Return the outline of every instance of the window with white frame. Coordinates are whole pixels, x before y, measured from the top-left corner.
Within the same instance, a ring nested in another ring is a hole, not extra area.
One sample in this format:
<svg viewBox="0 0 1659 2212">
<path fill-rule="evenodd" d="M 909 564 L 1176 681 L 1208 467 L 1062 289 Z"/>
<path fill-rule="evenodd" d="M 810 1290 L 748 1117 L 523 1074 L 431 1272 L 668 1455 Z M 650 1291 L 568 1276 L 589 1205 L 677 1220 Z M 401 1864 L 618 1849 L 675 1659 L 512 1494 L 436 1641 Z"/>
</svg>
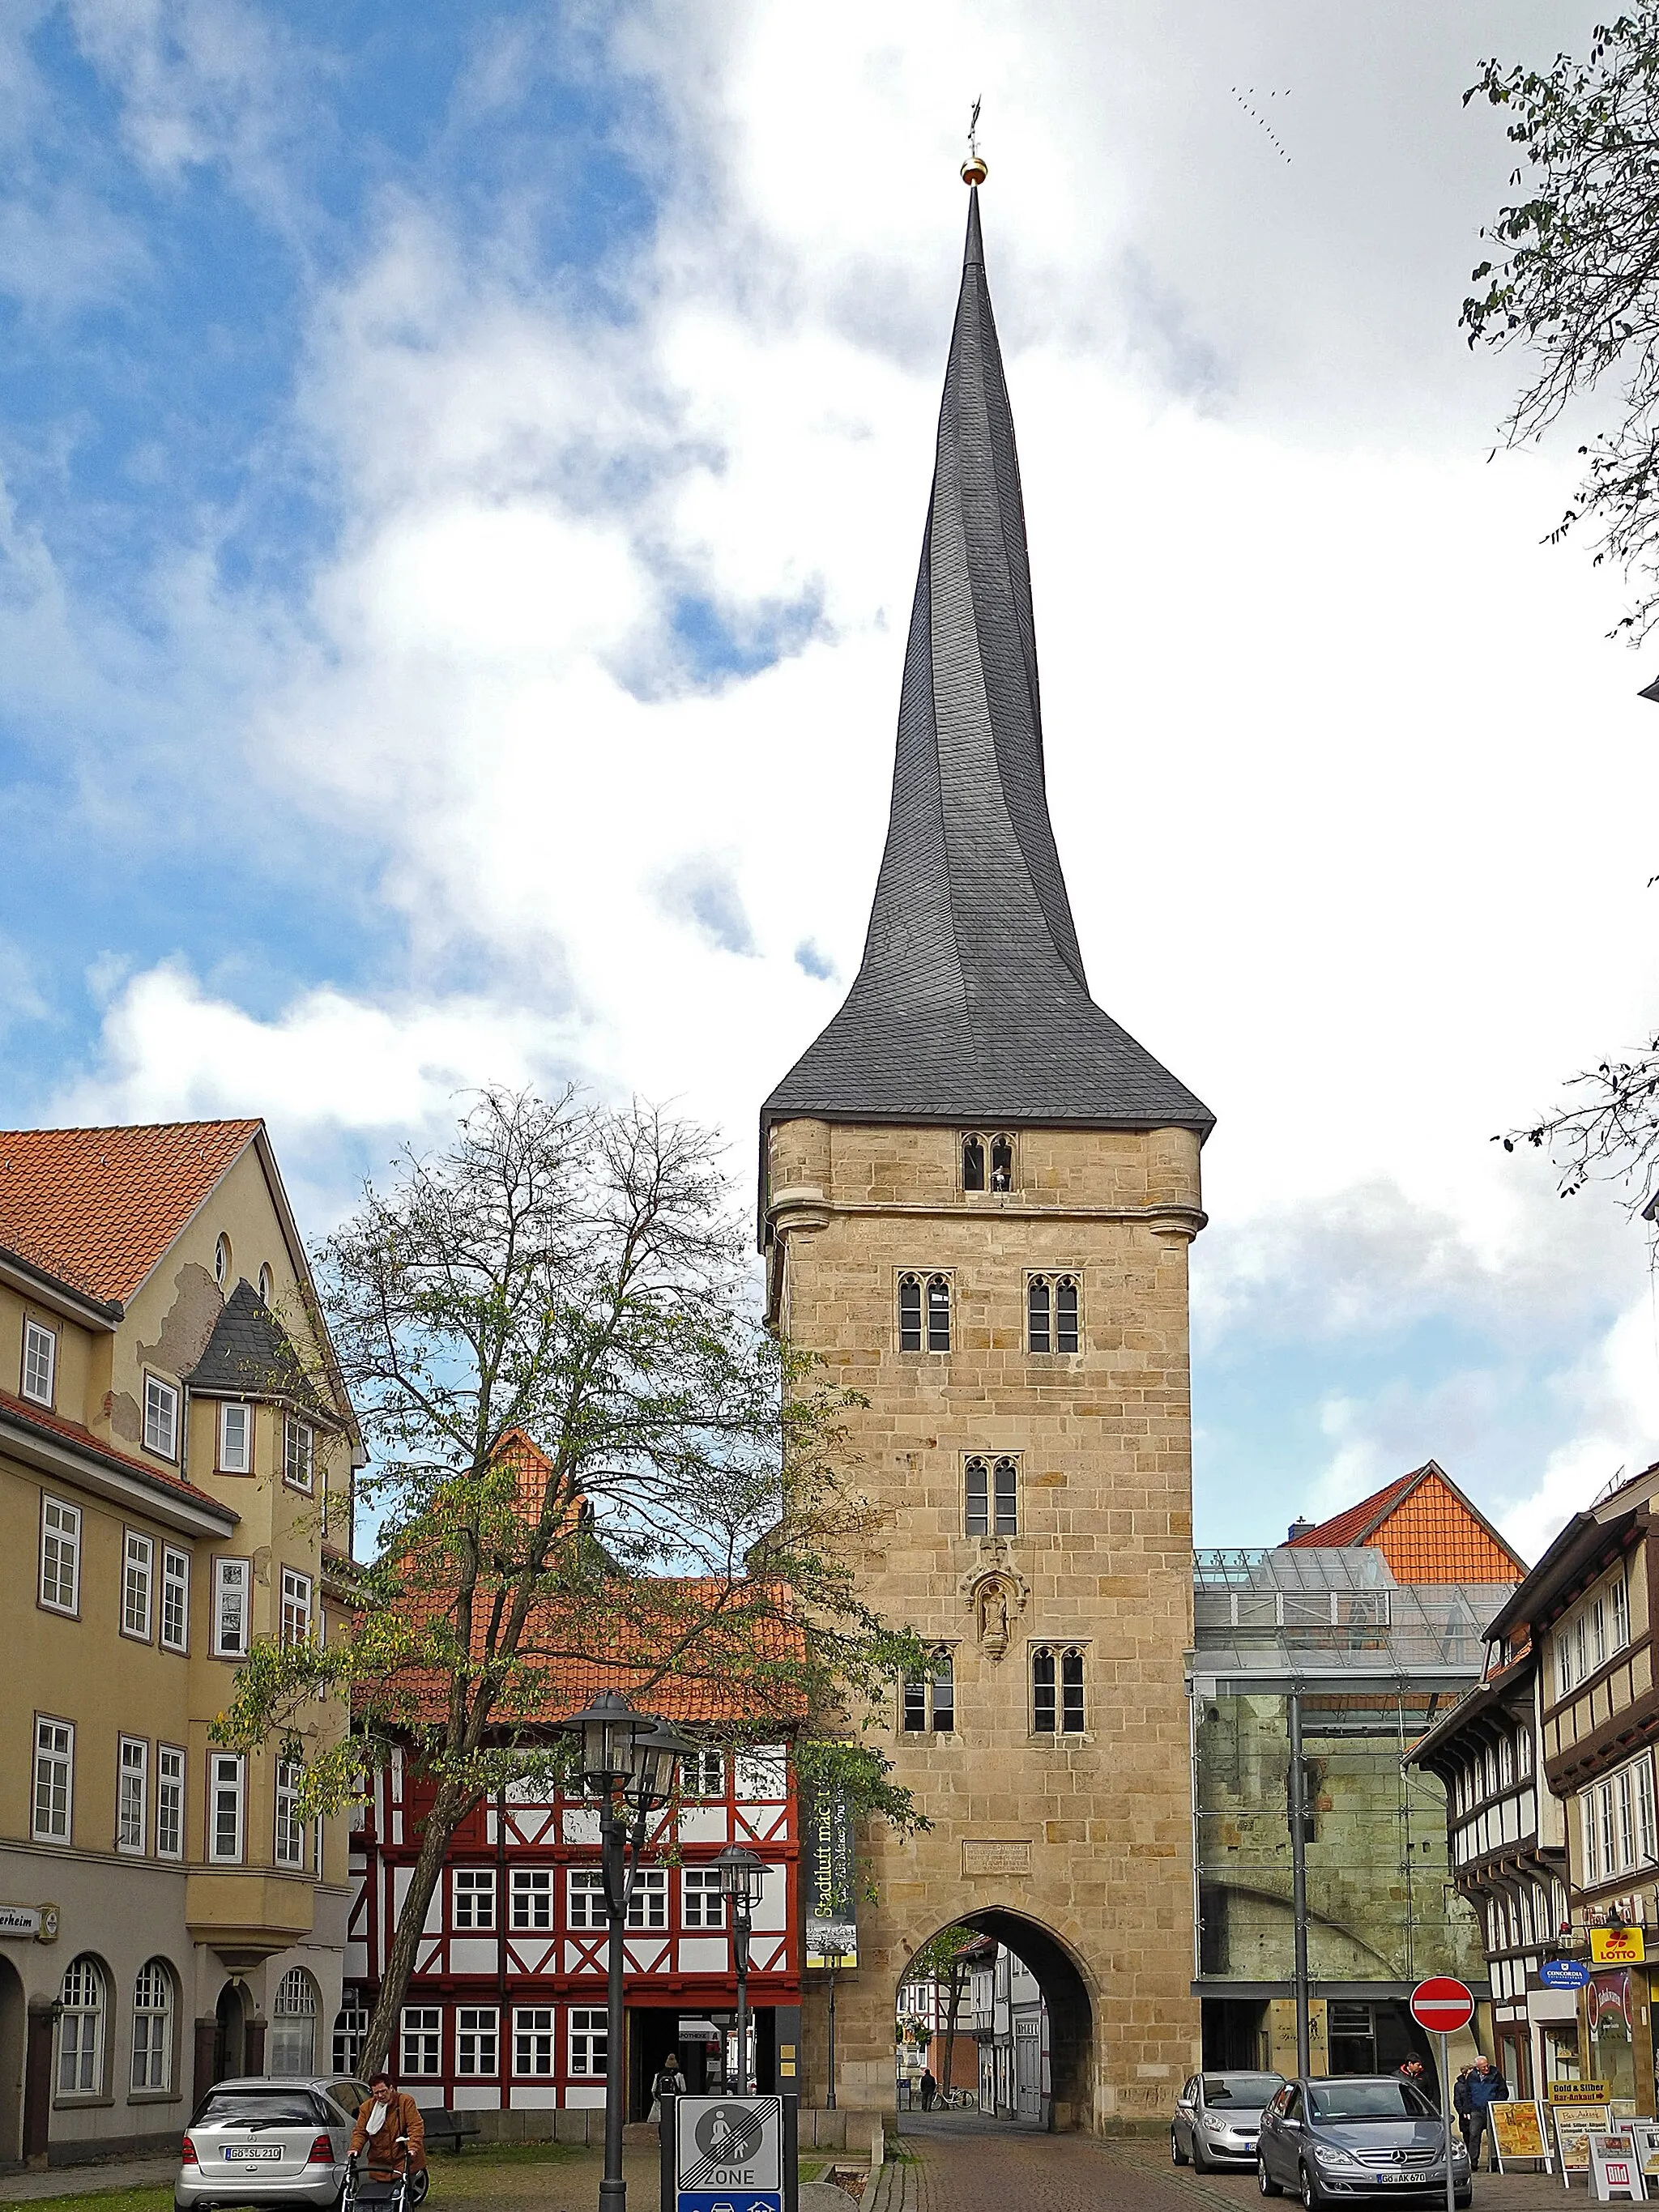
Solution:
<svg viewBox="0 0 1659 2212">
<path fill-rule="evenodd" d="M 1624 1576 L 1621 1571 L 1609 1586 L 1607 1599 L 1609 1644 L 1612 1651 L 1616 1653 L 1626 1648 L 1630 1641 L 1627 1590 Z"/>
<path fill-rule="evenodd" d="M 348 1990 L 346 1999 L 334 2021 L 332 2041 L 332 2063 L 335 2073 L 355 2077 L 361 2065 L 369 2020 L 368 2008 L 359 1993 Z"/>
<path fill-rule="evenodd" d="M 127 1855 L 143 1855 L 146 1846 L 149 1747 L 146 1740 L 121 1736 L 118 1745 L 117 1819 L 116 1839 L 118 1850 Z"/>
<path fill-rule="evenodd" d="M 211 1862 L 224 1864 L 240 1863 L 244 1852 L 245 1767 L 243 1755 L 215 1752 L 209 1755 L 209 1816 L 208 1856 Z"/>
<path fill-rule="evenodd" d="M 570 1869 L 568 1876 L 568 1925 L 572 1930 L 608 1928 L 609 1916 L 605 1899 L 603 1873 L 598 1869 Z"/>
<path fill-rule="evenodd" d="M 1647 1753 L 1579 1792 L 1583 1887 L 1591 1887 L 1659 1863 L 1659 1837 L 1656 1833 L 1655 1790 L 1651 1753 Z"/>
<path fill-rule="evenodd" d="M 164 1649 L 181 1653 L 187 1650 L 191 1556 L 185 1550 L 164 1544 L 162 1551 L 160 1626 L 161 1643 Z"/>
<path fill-rule="evenodd" d="M 57 1344 L 56 1333 L 31 1317 L 24 1322 L 21 1374 L 21 1396 L 48 1409 L 53 1404 Z"/>
<path fill-rule="evenodd" d="M 250 1564 L 247 1559 L 222 1557 L 215 1559 L 214 1656 L 240 1658 L 246 1656 L 249 1643 Z"/>
<path fill-rule="evenodd" d="M 106 2009 L 105 1979 L 100 1966 L 88 1954 L 81 1954 L 69 1964 L 60 1984 L 57 2081 L 58 2097 L 89 2096 L 102 2094 Z"/>
<path fill-rule="evenodd" d="M 702 1746 L 683 1758 L 681 1764 L 681 1794 L 684 1798 L 710 1799 L 724 1797 L 726 1789 L 726 1758 L 722 1750 Z"/>
<path fill-rule="evenodd" d="M 312 1623 L 313 1583 L 311 1577 L 295 1570 L 283 1568 L 282 1577 L 282 1645 L 285 1648 L 300 1646 L 310 1641 Z"/>
<path fill-rule="evenodd" d="M 35 1840 L 67 1843 L 71 1839 L 75 1726 L 70 1722 L 36 1716 L 32 1830 Z"/>
<path fill-rule="evenodd" d="M 572 2077 L 604 2078 L 608 2071 L 607 2014 L 602 2008 L 572 2008 L 569 2012 L 569 2072 Z"/>
<path fill-rule="evenodd" d="M 40 1602 L 49 1609 L 72 1614 L 78 1613 L 79 1580 L 82 1539 L 82 1513 L 78 1507 L 43 1493 L 40 1571 Z"/>
<path fill-rule="evenodd" d="M 124 1634 L 149 1642 L 150 1634 L 155 1544 L 151 1537 L 130 1529 L 125 1530 L 122 1627 Z"/>
<path fill-rule="evenodd" d="M 245 1402 L 223 1401 L 219 1407 L 219 1470 L 228 1474 L 247 1474 L 252 1471 L 252 1418 L 251 1407 Z"/>
<path fill-rule="evenodd" d="M 278 1759 L 275 1768 L 275 1863 L 280 1866 L 301 1869 L 305 1864 L 305 1827 L 299 1808 L 303 1770 L 300 1763 Z"/>
<path fill-rule="evenodd" d="M 667 1923 L 667 1872 L 664 1868 L 642 1868 L 636 1870 L 634 1887 L 628 1904 L 626 1924 L 629 1929 L 665 1929 Z"/>
<path fill-rule="evenodd" d="M 274 1291 L 274 1279 L 270 1267 L 266 1263 L 260 1266 L 258 1279 L 258 1294 L 260 1303 L 269 1310 L 271 1306 Z"/>
<path fill-rule="evenodd" d="M 514 1869 L 511 1879 L 511 1926 L 515 1929 L 549 1929 L 552 1923 L 552 1871 L 547 1869 Z"/>
<path fill-rule="evenodd" d="M 725 1928 L 724 1899 L 720 1886 L 720 1876 L 718 1869 L 688 1868 L 682 1871 L 682 1927 L 686 1929 L 714 1929 Z"/>
<path fill-rule="evenodd" d="M 308 2076 L 313 2073 L 319 2008 L 317 1986 L 307 1970 L 295 1966 L 283 1974 L 273 2003 L 267 2055 L 267 2070 L 270 2075 L 289 2078 Z"/>
<path fill-rule="evenodd" d="M 284 1425 L 284 1479 L 292 1486 L 307 1492 L 312 1489 L 313 1479 L 314 1432 L 311 1425 L 292 1415 L 288 1415 Z"/>
<path fill-rule="evenodd" d="M 406 2078 L 438 2075 L 441 2071 L 441 2008 L 434 2006 L 407 2006 L 402 2013 L 402 2075 Z"/>
<path fill-rule="evenodd" d="M 457 1930 L 493 1930 L 495 1922 L 496 1875 L 495 1869 L 455 1869 L 452 1875 L 452 1925 Z"/>
<path fill-rule="evenodd" d="M 177 1457 L 179 1391 L 175 1386 L 152 1374 L 145 1375 L 143 1441 L 146 1449 L 155 1455 L 171 1460 Z"/>
<path fill-rule="evenodd" d="M 185 1811 L 185 1754 L 182 1748 L 158 1743 L 156 1756 L 156 1826 L 155 1845 L 157 1857 L 177 1860 L 183 1857 Z"/>
<path fill-rule="evenodd" d="M 494 2077 L 498 2072 L 498 2013 L 495 2008 L 458 2007 L 456 2014 L 456 2075 L 465 2077 Z"/>
<path fill-rule="evenodd" d="M 1557 1697 L 1561 1697 L 1584 1682 L 1611 1658 L 1627 1648 L 1629 1642 L 1628 1595 L 1622 1565 L 1607 1583 L 1583 1600 L 1553 1632 Z"/>
<path fill-rule="evenodd" d="M 518 2007 L 514 2013 L 514 2070 L 517 2075 L 532 2078 L 550 2076 L 554 2073 L 555 2020 L 553 2007 Z"/>
<path fill-rule="evenodd" d="M 162 2094 L 171 2088 L 173 2032 L 173 1988 L 172 1973 L 165 1962 L 154 1958 L 140 1968 L 135 1984 L 130 2085 L 135 2094 Z"/>
</svg>

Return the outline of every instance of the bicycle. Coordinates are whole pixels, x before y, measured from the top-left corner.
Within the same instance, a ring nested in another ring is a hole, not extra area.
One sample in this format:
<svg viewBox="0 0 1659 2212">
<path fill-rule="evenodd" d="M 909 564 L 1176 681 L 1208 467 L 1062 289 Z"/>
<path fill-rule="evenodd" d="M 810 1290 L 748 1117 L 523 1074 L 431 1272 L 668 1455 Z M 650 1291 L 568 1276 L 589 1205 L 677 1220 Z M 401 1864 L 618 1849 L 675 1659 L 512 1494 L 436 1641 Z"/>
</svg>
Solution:
<svg viewBox="0 0 1659 2212">
<path fill-rule="evenodd" d="M 937 2101 L 939 2107 L 949 2110 L 973 2111 L 977 2109 L 976 2093 L 972 2089 L 963 2087 L 946 2090 L 941 2093 Z"/>
</svg>

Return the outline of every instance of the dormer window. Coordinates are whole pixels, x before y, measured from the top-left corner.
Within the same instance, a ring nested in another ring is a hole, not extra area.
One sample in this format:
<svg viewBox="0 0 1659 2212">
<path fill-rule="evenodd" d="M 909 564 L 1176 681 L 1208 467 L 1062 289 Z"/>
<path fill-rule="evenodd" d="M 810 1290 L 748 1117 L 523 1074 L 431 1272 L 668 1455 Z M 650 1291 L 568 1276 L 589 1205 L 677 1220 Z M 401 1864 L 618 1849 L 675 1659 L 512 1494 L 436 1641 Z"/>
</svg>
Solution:
<svg viewBox="0 0 1659 2212">
<path fill-rule="evenodd" d="M 54 1396 L 57 1339 L 54 1332 L 29 1316 L 24 1322 L 21 1376 L 21 1395 L 37 1404 L 51 1408 Z"/>
<path fill-rule="evenodd" d="M 1013 1188 L 1014 1158 L 1012 1139 L 1006 1133 L 968 1133 L 962 1140 L 963 1188 L 969 1192 L 1008 1192 Z"/>
<path fill-rule="evenodd" d="M 947 1352 L 951 1350 L 951 1285 L 948 1274 L 907 1273 L 898 1279 L 898 1346 L 901 1352 Z"/>
</svg>

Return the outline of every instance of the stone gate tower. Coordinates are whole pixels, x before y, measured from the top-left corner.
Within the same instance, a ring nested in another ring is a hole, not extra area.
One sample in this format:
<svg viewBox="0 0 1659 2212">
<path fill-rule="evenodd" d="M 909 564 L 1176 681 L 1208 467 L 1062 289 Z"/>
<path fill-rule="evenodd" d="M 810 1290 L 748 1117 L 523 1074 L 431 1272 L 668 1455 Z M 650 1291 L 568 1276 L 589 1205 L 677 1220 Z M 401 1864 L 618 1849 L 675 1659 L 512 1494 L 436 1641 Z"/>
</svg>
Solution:
<svg viewBox="0 0 1659 2212">
<path fill-rule="evenodd" d="M 862 1585 L 884 1618 L 915 1626 L 935 1656 L 890 1715 L 891 1758 L 933 1825 L 910 1842 L 875 1824 L 860 1838 L 860 1958 L 838 1990 L 840 2102 L 891 2106 L 895 1988 L 914 1950 L 945 1924 L 965 1919 L 1005 1940 L 1038 1974 L 1051 2011 L 1051 2124 L 1087 2127 L 1160 2109 L 1196 2060 L 1188 1737 L 1182 1663 L 1192 1623 L 1187 1246 L 1201 1225 L 1199 1150 L 1213 1121 L 1205 1106 L 1091 1000 L 1047 806 L 1030 582 L 1014 434 L 985 275 L 976 188 L 938 430 L 935 471 L 903 672 L 890 827 L 860 969 L 843 1006 L 763 1106 L 762 1214 L 774 1323 L 869 1401 L 853 1419 L 864 1486 L 888 1517 Z M 822 2014 L 808 2007 L 803 2093 L 817 2102 L 824 2091 Z"/>
</svg>

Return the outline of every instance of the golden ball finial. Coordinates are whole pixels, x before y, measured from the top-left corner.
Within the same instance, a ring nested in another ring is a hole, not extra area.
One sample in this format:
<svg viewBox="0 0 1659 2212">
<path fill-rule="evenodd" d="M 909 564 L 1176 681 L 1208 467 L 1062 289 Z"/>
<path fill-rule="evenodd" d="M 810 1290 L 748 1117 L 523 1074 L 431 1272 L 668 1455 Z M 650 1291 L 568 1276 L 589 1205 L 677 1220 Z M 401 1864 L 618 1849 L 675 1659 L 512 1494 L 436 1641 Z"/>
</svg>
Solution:
<svg viewBox="0 0 1659 2212">
<path fill-rule="evenodd" d="M 988 167 L 983 157 L 975 153 L 962 164 L 961 173 L 963 181 L 970 186 L 977 187 L 985 182 L 988 173 Z"/>
</svg>

